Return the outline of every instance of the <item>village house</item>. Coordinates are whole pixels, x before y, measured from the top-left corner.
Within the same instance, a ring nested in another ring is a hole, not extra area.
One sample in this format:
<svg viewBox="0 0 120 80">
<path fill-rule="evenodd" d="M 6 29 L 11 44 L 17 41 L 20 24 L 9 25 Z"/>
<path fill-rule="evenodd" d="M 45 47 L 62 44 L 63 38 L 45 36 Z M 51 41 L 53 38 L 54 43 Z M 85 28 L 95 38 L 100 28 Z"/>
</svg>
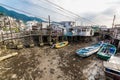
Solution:
<svg viewBox="0 0 120 80">
<path fill-rule="evenodd" d="M 56 23 L 52 23 L 51 26 L 53 31 L 60 34 L 60 35 L 64 34 L 62 35 L 66 35 L 67 31 L 65 27 L 63 25 Z"/>
<path fill-rule="evenodd" d="M 36 20 L 32 21 L 28 21 L 26 22 L 26 26 L 25 30 L 29 31 L 34 29 L 32 28 L 35 26 L 37 26 L 38 21 L 34 21 Z"/>
<path fill-rule="evenodd" d="M 67 30 L 68 32 L 70 28 L 75 27 L 75 22 L 73 21 L 63 21 L 59 23 L 64 26 Z"/>
<path fill-rule="evenodd" d="M 118 25 L 119 24 L 115 25 L 114 29 L 113 27 L 113 32 L 112 36 L 115 41 L 115 42 L 117 45 L 118 49 L 120 49 L 120 24 Z"/>
<path fill-rule="evenodd" d="M 79 27 L 78 28 L 78 35 L 83 36 L 93 36 L 94 35 L 94 31 L 92 27 L 90 26 L 81 26 Z"/>
<path fill-rule="evenodd" d="M 9 29 L 8 24 L 8 17 L 7 16 L 3 16 L 1 17 L 0 18 L 0 23 L 1 31 L 4 35 L 5 31 L 7 33 L 8 32 L 7 29 Z"/>
<path fill-rule="evenodd" d="M 4 18 L 5 17 L 0 17 L 0 28 L 1 30 L 4 25 L 4 20 L 3 22 Z"/>
<path fill-rule="evenodd" d="M 17 27 L 16 24 L 15 19 L 11 18 L 13 17 L 6 16 L 2 16 L 0 19 L 0 26 L 3 33 L 10 33 L 10 29 L 11 27 L 11 31 L 14 32 L 16 30 L 12 29 Z"/>
<path fill-rule="evenodd" d="M 0 33 L 1 37 L 3 35 L 4 38 L 4 39 L 8 39 L 12 37 L 16 37 L 18 35 L 16 34 L 10 34 L 13 33 L 18 33 L 21 29 L 24 25 L 25 26 L 23 22 L 22 21 L 18 22 L 19 21 L 11 17 L 7 16 L 1 16 L 0 19 Z M 6 34 L 7 35 L 4 35 L 2 34 Z"/>
<path fill-rule="evenodd" d="M 90 26 L 77 26 L 71 29 L 73 29 L 72 33 L 73 31 L 73 35 L 82 36 L 93 36 L 94 35 L 94 31 L 92 27 Z"/>
<path fill-rule="evenodd" d="M 47 29 L 49 25 L 49 23 L 47 22 L 40 22 L 33 20 L 35 21 L 27 21 L 26 24 L 26 29 L 29 30 L 35 30 L 33 29 L 38 30 L 39 30 L 41 26 L 43 30 L 44 29 Z"/>
<path fill-rule="evenodd" d="M 114 30 L 113 34 L 114 38 L 118 39 L 119 41 L 120 39 L 120 30 L 120 25 L 115 25 L 118 26 L 119 26 L 119 27 L 115 27 Z"/>
<path fill-rule="evenodd" d="M 40 22 L 41 26 L 40 24 L 43 34 L 47 35 L 48 30 L 49 26 L 49 23 L 47 22 Z"/>
<path fill-rule="evenodd" d="M 66 28 L 66 36 L 73 36 L 74 30 L 73 33 L 71 29 L 74 27 L 75 27 L 75 22 L 73 21 L 63 21 L 58 23 L 62 24 L 60 25 L 64 25 L 62 26 Z"/>
<path fill-rule="evenodd" d="M 16 20 L 17 23 L 16 24 L 19 28 L 20 32 L 21 31 L 25 30 L 25 26 L 26 26 L 24 22 L 21 20 Z"/>
<path fill-rule="evenodd" d="M 103 25 L 101 27 L 100 25 L 100 30 L 103 31 L 108 31 L 108 30 L 107 26 Z"/>
<path fill-rule="evenodd" d="M 26 26 L 25 30 L 28 31 L 34 30 L 38 30 L 42 29 L 42 33 L 45 35 L 47 34 L 47 30 L 49 26 L 49 23 L 47 22 L 40 22 L 33 20 L 35 21 L 30 21 L 26 22 Z"/>
<path fill-rule="evenodd" d="M 92 29 L 93 28 L 95 33 L 99 33 L 100 31 L 100 26 L 98 25 L 92 25 Z"/>
</svg>

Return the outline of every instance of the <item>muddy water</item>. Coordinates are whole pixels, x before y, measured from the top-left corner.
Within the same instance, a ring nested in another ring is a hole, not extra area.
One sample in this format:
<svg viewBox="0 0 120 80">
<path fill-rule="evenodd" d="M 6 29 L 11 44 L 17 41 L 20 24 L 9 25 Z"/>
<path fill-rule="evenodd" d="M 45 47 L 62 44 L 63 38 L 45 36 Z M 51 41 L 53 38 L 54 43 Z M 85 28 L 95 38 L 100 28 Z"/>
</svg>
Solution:
<svg viewBox="0 0 120 80">
<path fill-rule="evenodd" d="M 0 62 L 0 80 L 100 80 L 105 80 L 102 63 L 102 61 L 97 58 L 95 54 L 89 57 L 85 58 L 81 58 L 76 55 L 75 54 L 75 50 L 81 47 L 83 47 L 89 45 L 89 43 L 80 43 L 72 44 L 72 43 L 67 46 L 63 48 L 59 49 L 52 49 L 48 46 L 43 47 L 27 48 L 20 50 L 16 51 L 20 54 L 15 57 L 8 59 L 4 61 Z"/>
</svg>

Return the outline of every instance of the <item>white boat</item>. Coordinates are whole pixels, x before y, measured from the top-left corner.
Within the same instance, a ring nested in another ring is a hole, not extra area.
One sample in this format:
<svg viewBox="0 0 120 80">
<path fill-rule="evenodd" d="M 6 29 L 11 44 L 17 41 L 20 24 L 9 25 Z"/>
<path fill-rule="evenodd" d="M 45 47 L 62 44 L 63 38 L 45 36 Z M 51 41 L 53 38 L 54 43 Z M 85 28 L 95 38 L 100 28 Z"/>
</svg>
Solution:
<svg viewBox="0 0 120 80">
<path fill-rule="evenodd" d="M 103 44 L 103 42 L 99 42 L 99 43 L 89 46 L 90 47 L 81 48 L 77 50 L 76 49 L 76 54 L 82 57 L 86 57 L 91 55 L 95 53 L 100 49 Z"/>
<path fill-rule="evenodd" d="M 104 71 L 107 78 L 113 80 L 120 80 L 120 58 L 118 57 L 112 56 L 109 61 L 104 61 L 103 66 L 104 64 Z"/>
</svg>

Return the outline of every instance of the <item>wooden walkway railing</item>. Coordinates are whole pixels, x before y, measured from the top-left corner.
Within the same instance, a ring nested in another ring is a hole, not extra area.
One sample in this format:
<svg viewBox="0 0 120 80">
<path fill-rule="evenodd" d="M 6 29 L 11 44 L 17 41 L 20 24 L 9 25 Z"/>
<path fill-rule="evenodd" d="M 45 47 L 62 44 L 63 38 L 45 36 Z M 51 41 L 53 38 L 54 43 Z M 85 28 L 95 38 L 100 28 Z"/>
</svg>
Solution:
<svg viewBox="0 0 120 80">
<path fill-rule="evenodd" d="M 32 31 L 34 30 L 28 31 L 22 31 L 18 33 L 14 32 L 10 33 L 4 33 L 0 34 L 0 42 L 2 42 L 8 40 L 19 39 L 32 36 L 50 36 L 48 35 L 53 36 L 57 36 L 55 35 L 59 36 L 63 36 L 63 32 L 59 31 L 51 31 L 51 32 L 46 29 L 41 29 L 43 30 L 36 30 Z"/>
</svg>

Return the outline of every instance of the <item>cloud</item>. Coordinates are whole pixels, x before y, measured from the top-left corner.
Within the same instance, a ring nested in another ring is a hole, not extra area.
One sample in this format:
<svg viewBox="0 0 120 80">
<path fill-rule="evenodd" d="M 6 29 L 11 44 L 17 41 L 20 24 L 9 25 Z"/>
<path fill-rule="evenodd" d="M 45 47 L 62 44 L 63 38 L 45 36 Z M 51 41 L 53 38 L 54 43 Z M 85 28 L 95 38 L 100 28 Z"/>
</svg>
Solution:
<svg viewBox="0 0 120 80">
<path fill-rule="evenodd" d="M 114 14 L 115 14 L 119 15 L 120 7 L 120 1 L 118 0 L 99 0 L 101 1 L 95 0 L 89 0 L 91 1 L 87 0 L 48 0 L 50 1 L 61 6 L 66 9 L 80 15 L 81 16 L 86 18 L 93 22 L 100 24 L 105 24 L 109 26 L 110 24 L 111 26 L 111 22 Z M 50 15 L 52 20 L 56 21 L 69 20 L 74 20 L 73 18 L 75 18 L 74 15 L 72 15 L 63 11 L 58 10 L 58 8 L 57 8 L 44 0 L 0 0 L 1 3 L 4 3 L 11 6 L 16 8 L 19 9 L 23 10 L 30 13 L 34 14 L 34 16 L 39 16 L 47 18 L 48 16 L 49 15 Z M 84 19 L 80 19 L 80 20 L 85 22 L 86 23 L 90 23 L 90 22 Z M 45 8 L 41 8 L 40 6 L 45 7 Z M 76 20 L 79 18 L 76 16 L 77 17 Z M 45 9 L 46 7 L 48 9 Z M 49 11 L 52 10 L 54 11 Z M 71 18 L 69 18 L 70 16 Z M 51 10 L 48 10 L 49 9 Z"/>
<path fill-rule="evenodd" d="M 102 12 L 102 14 L 110 16 L 113 16 L 116 12 L 116 8 L 110 8 Z"/>
<path fill-rule="evenodd" d="M 20 0 L 23 2 L 28 3 L 26 4 L 30 6 L 27 7 L 27 9 L 28 7 L 27 12 L 29 8 L 30 10 L 33 11 L 31 12 L 35 14 L 35 13 L 40 15 L 41 16 L 48 18 L 48 15 L 50 15 L 52 20 L 58 21 L 65 20 L 73 20 L 71 16 L 67 14 L 64 13 L 64 11 L 57 10 L 59 9 L 57 8 L 56 7 L 52 5 L 47 2 L 46 2 L 43 0 L 39 0 L 33 1 L 35 0 L 28 0 L 30 1 L 26 0 Z"/>
<path fill-rule="evenodd" d="M 120 4 L 120 1 L 119 0 L 115 0 L 111 2 L 108 2 L 108 4 L 110 4 L 115 5 Z"/>
<path fill-rule="evenodd" d="M 87 19 L 91 20 L 91 21 L 96 23 L 100 25 L 108 25 L 106 26 L 111 27 L 112 22 L 113 18 L 113 17 L 116 13 L 117 12 L 116 8 L 111 8 L 113 7 L 109 8 L 100 13 L 84 13 L 83 16 Z"/>
</svg>

